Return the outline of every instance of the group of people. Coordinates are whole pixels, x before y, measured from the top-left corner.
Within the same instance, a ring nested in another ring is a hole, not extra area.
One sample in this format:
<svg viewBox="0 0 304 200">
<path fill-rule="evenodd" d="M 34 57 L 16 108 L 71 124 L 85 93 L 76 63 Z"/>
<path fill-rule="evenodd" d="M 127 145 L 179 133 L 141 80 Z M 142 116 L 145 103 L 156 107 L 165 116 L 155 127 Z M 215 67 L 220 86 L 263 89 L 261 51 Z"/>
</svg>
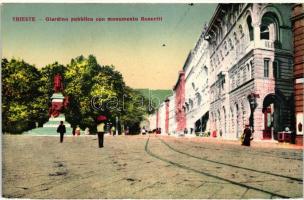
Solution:
<svg viewBox="0 0 304 200">
<path fill-rule="evenodd" d="M 101 122 L 99 122 L 97 126 L 98 144 L 99 148 L 102 148 L 103 146 L 104 140 L 105 128 L 105 124 L 102 120 Z M 60 135 L 60 143 L 64 142 L 63 141 L 64 135 L 66 132 L 66 128 L 62 120 L 57 128 L 57 133 L 61 134 Z M 80 134 L 80 128 L 78 125 L 76 129 L 73 129 L 73 136 L 77 135 L 78 137 Z M 114 136 L 116 130 L 114 126 L 110 129 L 110 135 L 112 135 Z M 84 131 L 87 132 L 88 132 L 88 130 Z"/>
<path fill-rule="evenodd" d="M 253 139 L 252 135 L 252 131 L 249 125 L 245 125 L 245 128 L 241 138 L 242 145 L 246 146 L 250 146 L 251 140 Z M 105 124 L 102 120 L 101 122 L 99 122 L 97 126 L 98 144 L 99 148 L 103 148 L 105 129 Z M 57 129 L 57 133 L 60 133 L 60 143 L 64 142 L 63 141 L 64 134 L 66 133 L 66 129 L 64 123 L 63 125 L 63 121 L 61 121 L 60 124 Z M 77 128 L 75 130 L 75 134 L 73 130 L 73 135 L 81 135 L 80 134 L 80 129 L 78 125 Z M 115 127 L 113 126 L 110 130 L 110 134 L 113 135 L 114 135 L 115 131 Z M 146 134 L 146 131 L 144 127 L 140 130 L 142 134 Z M 156 129 L 156 133 L 160 132 L 159 128 L 157 131 Z"/>
</svg>

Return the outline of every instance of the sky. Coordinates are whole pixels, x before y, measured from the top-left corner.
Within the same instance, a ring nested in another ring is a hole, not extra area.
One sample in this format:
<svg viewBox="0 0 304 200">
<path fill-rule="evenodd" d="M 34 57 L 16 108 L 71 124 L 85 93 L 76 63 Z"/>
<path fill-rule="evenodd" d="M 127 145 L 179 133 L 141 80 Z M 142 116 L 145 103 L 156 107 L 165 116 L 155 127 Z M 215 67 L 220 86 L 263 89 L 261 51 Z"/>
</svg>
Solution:
<svg viewBox="0 0 304 200">
<path fill-rule="evenodd" d="M 102 65 L 114 65 L 117 70 L 121 72 L 127 85 L 136 88 L 165 89 L 171 89 L 176 82 L 179 70 L 181 70 L 189 52 L 195 45 L 205 23 L 208 23 L 215 9 L 216 4 L 195 4 L 191 6 L 187 4 L 84 4 L 20 4 L 2 4 L 1 11 L 1 24 L 2 56 L 8 59 L 19 58 L 39 68 L 57 61 L 61 64 L 67 65 L 72 58 L 82 55 L 86 57 L 91 54 L 96 56 L 98 63 Z M 121 17 L 162 17 L 162 21 L 146 22 L 141 21 L 133 22 L 61 22 L 46 22 L 45 17 L 90 17 L 94 18 Z M 12 17 L 36 17 L 36 22 L 15 22 Z"/>
</svg>

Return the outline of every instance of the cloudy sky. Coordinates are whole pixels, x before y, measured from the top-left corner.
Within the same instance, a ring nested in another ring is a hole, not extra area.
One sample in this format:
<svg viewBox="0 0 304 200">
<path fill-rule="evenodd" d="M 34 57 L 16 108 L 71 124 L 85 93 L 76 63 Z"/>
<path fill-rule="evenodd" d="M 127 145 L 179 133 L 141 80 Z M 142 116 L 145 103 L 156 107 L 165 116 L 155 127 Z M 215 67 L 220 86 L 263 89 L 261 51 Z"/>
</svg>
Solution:
<svg viewBox="0 0 304 200">
<path fill-rule="evenodd" d="M 4 4 L 1 11 L 2 51 L 2 56 L 9 59 L 13 57 L 23 59 L 39 68 L 56 61 L 62 64 L 68 64 L 71 59 L 81 55 L 87 56 L 91 54 L 95 55 L 99 63 L 105 65 L 113 64 L 123 75 L 127 84 L 134 88 L 171 89 L 176 81 L 178 72 L 182 67 L 189 51 L 195 44 L 205 23 L 209 21 L 215 9 L 216 4 L 195 4 L 191 6 L 187 4 Z M 94 18 L 121 17 L 163 17 L 161 22 L 65 22 L 46 22 L 45 17 L 90 17 Z M 12 17 L 27 17 L 29 16 L 37 17 L 35 22 L 14 22 Z"/>
</svg>

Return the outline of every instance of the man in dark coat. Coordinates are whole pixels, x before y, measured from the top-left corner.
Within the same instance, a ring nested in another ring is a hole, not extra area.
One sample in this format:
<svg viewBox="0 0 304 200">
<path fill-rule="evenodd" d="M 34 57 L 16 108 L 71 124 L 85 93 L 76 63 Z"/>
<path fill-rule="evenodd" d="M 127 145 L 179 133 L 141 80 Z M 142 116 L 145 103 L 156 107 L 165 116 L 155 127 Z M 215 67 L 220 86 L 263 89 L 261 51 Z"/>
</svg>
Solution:
<svg viewBox="0 0 304 200">
<path fill-rule="evenodd" d="M 243 134 L 242 139 L 243 137 L 242 144 L 242 145 L 246 146 L 250 146 L 250 143 L 252 139 L 251 135 L 252 137 L 252 132 L 249 126 L 250 125 L 245 125 L 244 133 Z"/>
<path fill-rule="evenodd" d="M 57 133 L 60 133 L 60 143 L 64 142 L 63 141 L 64 134 L 66 133 L 66 129 L 64 123 L 63 125 L 63 121 L 61 121 L 60 124 L 57 129 Z"/>
</svg>

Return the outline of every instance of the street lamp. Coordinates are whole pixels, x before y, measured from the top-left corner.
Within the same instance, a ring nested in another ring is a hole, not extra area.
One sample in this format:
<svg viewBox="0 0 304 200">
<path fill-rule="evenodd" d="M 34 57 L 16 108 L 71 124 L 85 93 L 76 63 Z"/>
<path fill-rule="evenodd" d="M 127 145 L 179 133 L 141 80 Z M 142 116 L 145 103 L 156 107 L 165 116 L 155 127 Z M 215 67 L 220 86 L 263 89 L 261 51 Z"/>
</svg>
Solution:
<svg viewBox="0 0 304 200">
<path fill-rule="evenodd" d="M 251 111 L 249 119 L 249 126 L 252 127 L 252 131 L 254 131 L 254 115 L 253 115 L 256 108 L 258 104 L 257 103 L 256 98 L 259 98 L 259 94 L 252 93 L 248 95 L 247 98 L 249 102 L 250 106 L 250 111 Z"/>
</svg>

